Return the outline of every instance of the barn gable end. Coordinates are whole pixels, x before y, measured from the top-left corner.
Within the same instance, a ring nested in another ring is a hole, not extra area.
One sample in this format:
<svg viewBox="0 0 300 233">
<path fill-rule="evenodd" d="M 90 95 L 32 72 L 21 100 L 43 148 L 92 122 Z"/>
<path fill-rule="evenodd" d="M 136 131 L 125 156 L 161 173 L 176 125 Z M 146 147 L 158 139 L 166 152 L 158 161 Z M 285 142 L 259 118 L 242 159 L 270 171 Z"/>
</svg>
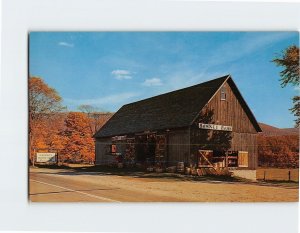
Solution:
<svg viewBox="0 0 300 233">
<path fill-rule="evenodd" d="M 240 93 L 231 77 L 228 77 L 200 112 L 192 125 L 192 134 L 195 133 L 193 130 L 197 130 L 198 123 L 206 123 L 218 125 L 228 126 L 232 127 L 231 138 L 230 144 L 231 146 L 229 149 L 233 151 L 247 151 L 248 155 L 248 164 L 247 168 L 254 169 L 257 167 L 257 132 L 260 132 L 261 130 L 254 116 Z M 211 114 L 210 120 L 204 117 L 207 113 Z M 207 122 L 201 122 L 201 119 L 205 121 Z M 191 135 L 191 136 L 193 140 L 193 135 Z"/>
<path fill-rule="evenodd" d="M 213 120 L 215 124 L 232 126 L 234 132 L 245 133 L 256 133 L 261 131 L 260 127 L 250 109 L 247 105 L 233 81 L 232 78 L 229 77 L 223 84 L 200 112 L 202 113 L 208 110 L 213 111 Z M 222 92 L 225 91 L 226 98 L 222 100 Z"/>
</svg>

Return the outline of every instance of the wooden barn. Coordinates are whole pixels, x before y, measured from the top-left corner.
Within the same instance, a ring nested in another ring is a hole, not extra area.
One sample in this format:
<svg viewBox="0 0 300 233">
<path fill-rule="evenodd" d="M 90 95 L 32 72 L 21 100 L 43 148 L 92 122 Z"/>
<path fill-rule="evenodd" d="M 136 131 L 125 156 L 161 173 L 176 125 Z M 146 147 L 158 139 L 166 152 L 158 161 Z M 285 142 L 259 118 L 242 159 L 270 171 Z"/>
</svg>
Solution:
<svg viewBox="0 0 300 233">
<path fill-rule="evenodd" d="M 251 111 L 230 75 L 222 77 L 196 85 L 156 96 L 122 106 L 111 118 L 94 136 L 96 140 L 96 164 L 105 164 L 113 162 L 119 159 L 128 164 L 157 164 L 163 167 L 167 167 L 178 164 L 179 161 L 186 166 L 211 166 L 226 167 L 245 177 L 253 175 L 257 165 L 257 133 L 261 131 L 260 127 Z"/>
</svg>

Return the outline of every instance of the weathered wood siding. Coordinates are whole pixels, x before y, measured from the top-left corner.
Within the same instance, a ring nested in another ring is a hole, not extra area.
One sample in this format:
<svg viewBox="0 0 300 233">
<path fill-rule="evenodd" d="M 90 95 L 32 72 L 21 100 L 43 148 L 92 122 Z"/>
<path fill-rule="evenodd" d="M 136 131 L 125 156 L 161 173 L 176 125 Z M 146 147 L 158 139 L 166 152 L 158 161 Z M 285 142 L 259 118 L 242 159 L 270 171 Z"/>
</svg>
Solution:
<svg viewBox="0 0 300 233">
<path fill-rule="evenodd" d="M 95 163 L 98 165 L 103 165 L 111 163 L 113 160 L 114 159 L 113 156 L 107 153 L 108 149 L 107 149 L 111 144 L 111 139 L 109 138 L 106 138 L 102 139 L 96 139 L 96 144 L 95 149 L 96 159 Z"/>
<path fill-rule="evenodd" d="M 208 112 L 212 113 L 212 118 L 211 116 L 210 122 L 201 122 L 204 123 L 209 123 L 213 124 L 222 125 L 232 126 L 233 130 L 231 136 L 232 136 L 231 145 L 231 150 L 248 151 L 249 155 L 249 168 L 254 170 L 257 166 L 257 132 L 256 130 L 242 106 L 241 103 L 227 82 L 223 85 L 226 90 L 226 100 L 221 100 L 221 89 L 217 92 L 213 98 L 209 101 L 202 111 L 200 115 L 204 115 Z M 197 127 L 197 123 L 199 123 L 201 116 L 195 121 L 193 128 L 194 131 Z M 194 134 L 192 132 L 191 136 L 192 138 Z"/>
<path fill-rule="evenodd" d="M 182 130 L 183 129 L 179 130 L 171 130 L 168 134 L 168 165 L 172 166 L 173 165 L 177 165 L 178 162 L 187 162 L 189 157 L 190 142 L 189 139 L 189 131 L 188 129 Z"/>
<path fill-rule="evenodd" d="M 257 167 L 258 162 L 257 155 L 258 154 L 257 149 L 257 134 L 253 133 L 239 133 L 233 132 L 232 143 L 231 142 L 232 146 L 231 149 L 237 151 L 248 151 L 249 168 L 252 169 L 256 169 Z"/>
<path fill-rule="evenodd" d="M 226 89 L 226 100 L 221 100 L 221 90 L 219 90 L 206 106 L 206 107 L 214 112 L 213 116 L 213 120 L 216 124 L 225 125 L 229 125 L 233 127 L 233 132 L 242 133 L 257 133 L 254 127 L 243 108 L 240 102 L 236 96 L 233 92 L 229 84 L 227 82 L 223 85 Z"/>
</svg>

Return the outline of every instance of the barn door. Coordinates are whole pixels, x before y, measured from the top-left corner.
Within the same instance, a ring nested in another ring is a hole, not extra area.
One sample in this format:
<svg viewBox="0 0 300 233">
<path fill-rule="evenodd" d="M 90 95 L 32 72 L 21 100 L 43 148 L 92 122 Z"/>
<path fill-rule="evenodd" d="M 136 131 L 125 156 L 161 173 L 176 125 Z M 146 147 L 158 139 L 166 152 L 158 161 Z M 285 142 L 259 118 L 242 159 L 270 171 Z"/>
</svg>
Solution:
<svg viewBox="0 0 300 233">
<path fill-rule="evenodd" d="M 166 136 L 164 135 L 156 135 L 156 140 L 155 157 L 155 161 L 157 162 L 161 162 L 165 161 L 166 145 Z"/>
<path fill-rule="evenodd" d="M 238 167 L 248 167 L 248 152 L 246 151 L 239 151 L 238 154 Z"/>
</svg>

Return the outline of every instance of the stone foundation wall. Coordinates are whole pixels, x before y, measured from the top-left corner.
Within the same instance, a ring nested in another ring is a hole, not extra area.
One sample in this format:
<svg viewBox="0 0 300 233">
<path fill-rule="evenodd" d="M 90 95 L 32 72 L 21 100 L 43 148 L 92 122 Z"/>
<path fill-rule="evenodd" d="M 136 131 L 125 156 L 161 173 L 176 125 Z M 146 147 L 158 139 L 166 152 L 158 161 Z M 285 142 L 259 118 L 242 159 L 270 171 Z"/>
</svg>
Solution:
<svg viewBox="0 0 300 233">
<path fill-rule="evenodd" d="M 233 171 L 233 176 L 239 177 L 251 180 L 256 181 L 257 178 L 256 174 L 256 170 L 231 170 L 232 173 Z"/>
</svg>

